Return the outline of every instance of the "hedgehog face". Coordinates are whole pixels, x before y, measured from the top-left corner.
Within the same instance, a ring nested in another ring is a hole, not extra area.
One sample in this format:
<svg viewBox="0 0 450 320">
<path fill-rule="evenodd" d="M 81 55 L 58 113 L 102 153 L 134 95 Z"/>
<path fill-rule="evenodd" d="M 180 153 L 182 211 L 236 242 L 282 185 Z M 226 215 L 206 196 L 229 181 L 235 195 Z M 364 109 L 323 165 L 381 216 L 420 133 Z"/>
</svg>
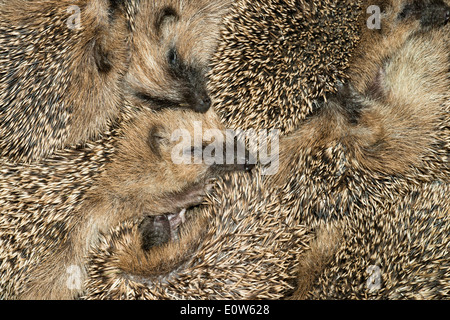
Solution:
<svg viewBox="0 0 450 320">
<path fill-rule="evenodd" d="M 234 151 L 235 142 L 226 138 L 226 133 L 214 111 L 201 114 L 186 110 L 178 110 L 168 109 L 156 112 L 147 111 L 137 119 L 125 127 L 123 137 L 116 151 L 116 155 L 114 159 L 105 170 L 104 179 L 99 183 L 108 196 L 107 202 L 111 203 L 125 213 L 118 213 L 121 218 L 128 215 L 155 216 L 164 215 L 166 220 L 158 220 L 158 227 L 171 226 L 175 230 L 183 219 L 180 215 L 183 210 L 200 204 L 211 188 L 214 179 L 230 171 L 248 171 L 253 168 L 244 159 L 238 160 L 236 155 L 234 163 L 230 164 L 219 161 L 211 161 L 211 156 L 223 154 L 219 159 L 227 159 L 225 153 L 230 150 Z"/>
<path fill-rule="evenodd" d="M 205 112 L 211 107 L 211 101 L 206 88 L 206 76 L 210 55 L 217 37 L 220 14 L 226 4 L 202 1 L 180 1 L 173 0 L 160 3 L 146 1 L 141 4 L 135 20 L 132 44 L 132 53 L 130 69 L 126 78 L 126 89 L 133 104 L 144 105 L 153 109 L 170 108 L 188 108 L 200 112 Z"/>
</svg>

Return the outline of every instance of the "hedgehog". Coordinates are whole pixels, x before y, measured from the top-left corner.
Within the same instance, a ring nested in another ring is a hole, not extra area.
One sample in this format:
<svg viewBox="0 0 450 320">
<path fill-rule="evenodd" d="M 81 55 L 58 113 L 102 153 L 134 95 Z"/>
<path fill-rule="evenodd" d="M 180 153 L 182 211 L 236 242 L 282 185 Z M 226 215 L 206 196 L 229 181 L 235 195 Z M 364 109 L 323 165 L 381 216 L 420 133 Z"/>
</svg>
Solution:
<svg viewBox="0 0 450 320">
<path fill-rule="evenodd" d="M 380 29 L 369 30 L 362 28 L 366 31 L 362 33 L 360 44 L 355 51 L 350 63 L 351 66 L 348 71 L 348 78 L 352 80 L 353 86 L 359 91 L 363 92 L 369 89 L 365 86 L 373 82 L 371 77 L 378 71 L 376 64 L 370 63 L 375 55 L 377 57 L 384 55 L 388 56 L 402 45 L 407 37 L 419 27 L 424 30 L 445 25 L 448 18 L 443 0 L 412 1 L 388 0 L 377 0 L 369 3 L 379 7 L 382 20 L 380 25 Z"/>
<path fill-rule="evenodd" d="M 290 223 L 291 230 L 283 222 L 281 230 L 277 221 L 291 220 L 280 208 L 272 191 L 262 191 L 259 176 L 255 173 L 255 181 L 240 177 L 235 177 L 223 183 L 209 201 L 213 204 L 204 208 L 203 215 L 212 220 L 202 243 L 195 242 L 192 250 L 181 259 L 172 259 L 173 254 L 156 255 L 154 251 L 146 252 L 143 247 L 138 225 L 131 221 L 106 234 L 100 244 L 92 249 L 87 281 L 85 298 L 101 299 L 168 298 L 281 298 L 293 289 L 297 261 L 294 257 L 305 250 L 309 234 L 301 224 Z M 331 62 L 332 77 L 328 79 L 330 91 L 339 75 L 345 77 L 343 71 L 347 63 L 347 56 L 358 39 L 358 30 L 348 21 L 356 21 L 360 13 L 343 6 L 321 1 L 317 6 L 326 9 L 322 12 L 308 5 L 302 8 L 293 3 L 281 3 L 238 1 L 224 18 L 225 30 L 221 34 L 218 51 L 213 57 L 212 68 L 210 75 L 210 90 L 220 113 L 221 94 L 230 94 L 229 88 L 233 88 L 233 97 L 243 96 L 234 94 L 245 81 L 229 86 L 229 80 L 249 73 L 244 71 L 237 73 L 229 67 L 242 65 L 241 52 L 234 50 L 249 42 L 240 38 L 242 30 L 250 30 L 246 39 L 254 33 L 256 46 L 248 45 L 249 51 L 261 47 L 261 38 L 267 28 L 260 17 L 246 7 L 253 7 L 270 12 L 288 12 L 288 16 L 282 15 L 282 21 L 291 25 L 291 16 L 308 17 L 312 15 L 321 17 L 332 8 L 345 13 L 346 20 L 332 20 L 325 28 L 335 38 L 341 39 L 342 35 L 337 30 L 352 30 L 344 40 L 331 49 L 343 59 L 335 69 L 337 59 Z M 231 127 L 248 128 L 241 123 L 250 117 L 244 106 L 232 113 L 227 110 L 221 112 L 222 118 L 234 117 L 243 121 Z M 314 31 L 309 19 L 303 18 L 298 21 L 299 30 Z M 266 129 L 265 116 L 255 116 L 255 128 Z M 172 267 L 154 274 L 155 264 L 166 266 L 169 260 Z M 303 44 L 296 32 L 291 38 L 293 46 Z M 291 122 L 285 118 L 275 119 L 277 124 Z M 254 207 L 259 208 L 248 215 L 243 215 Z M 308 67 L 311 73 L 320 63 Z M 271 208 L 270 213 L 263 213 L 263 207 Z M 300 120 L 309 112 L 301 110 Z M 245 29 L 241 28 L 244 20 L 249 26 Z M 323 54 L 324 59 L 328 59 L 330 52 Z M 279 54 L 272 54 L 271 59 L 277 59 Z M 280 16 L 267 14 L 266 18 Z M 354 4 L 352 9 L 359 8 L 359 4 Z M 290 90 L 287 84 L 282 89 Z M 160 256 L 171 258 L 160 260 Z M 154 220 L 146 222 L 154 224 Z"/>
<path fill-rule="evenodd" d="M 83 299 L 95 300 L 104 299 L 124 300 L 143 299 L 194 299 L 210 300 L 223 299 L 281 299 L 294 291 L 299 258 L 305 251 L 313 236 L 305 226 L 293 222 L 286 210 L 281 210 L 277 197 L 270 188 L 265 188 L 260 169 L 255 168 L 251 175 L 239 173 L 228 175 L 219 181 L 208 196 L 206 203 L 199 207 L 187 211 L 185 215 L 198 217 L 199 221 L 192 220 L 183 226 L 180 237 L 192 239 L 182 247 L 177 243 L 169 243 L 164 246 L 148 248 L 143 247 L 143 238 L 139 230 L 141 225 L 132 221 L 128 221 L 104 234 L 100 241 L 90 249 L 88 266 Z M 193 237 L 192 229 L 197 231 L 200 236 Z"/>
<path fill-rule="evenodd" d="M 327 97 L 298 129 L 280 139 L 280 170 L 273 176 L 262 178 L 258 171 L 251 177 L 235 177 L 218 185 L 203 212 L 211 221 L 202 241 L 193 243 L 193 249 L 181 259 L 157 255 L 143 248 L 138 225 L 128 222 L 105 234 L 100 242 L 91 249 L 85 297 L 89 299 L 224 299 L 379 298 L 448 298 L 449 283 L 448 250 L 449 237 L 448 212 L 450 129 L 449 123 L 448 28 L 446 14 L 434 16 L 423 7 L 422 14 L 429 16 L 425 20 L 415 11 L 410 15 L 407 2 L 384 5 L 383 19 L 387 22 L 372 43 L 366 33 L 353 57 L 348 74 L 353 76 L 347 84 L 336 82 L 337 93 Z M 434 1 L 431 9 L 438 14 L 447 12 L 445 4 Z M 371 50 L 364 67 L 357 64 L 365 50 Z M 165 266 L 173 261 L 169 268 L 154 274 L 154 264 Z M 241 109 L 239 115 L 243 123 L 248 115 Z M 292 235 L 297 235 L 299 242 L 288 240 Z M 260 93 L 279 94 L 271 89 Z M 243 84 L 234 79 L 237 83 L 235 91 Z M 377 46 L 381 40 L 387 47 Z"/>
<path fill-rule="evenodd" d="M 319 1 L 287 0 L 278 1 L 270 0 L 241 0 L 236 2 L 224 20 L 219 45 L 213 57 L 210 75 L 210 90 L 215 108 L 228 127 L 241 130 L 256 129 L 278 129 L 283 135 L 293 131 L 316 109 L 315 100 L 325 99 L 328 94 L 336 91 L 336 84 L 346 79 L 351 56 L 359 42 L 363 15 L 361 1 L 341 1 L 323 0 Z"/>
<path fill-rule="evenodd" d="M 313 249 L 300 258 L 299 290 L 294 294 L 294 298 L 323 299 L 338 299 L 425 300 L 448 299 L 450 292 L 449 236 L 450 232 L 450 203 L 447 197 L 450 191 L 449 183 L 433 182 L 415 186 L 402 198 L 397 198 L 385 204 L 372 204 L 371 209 L 363 208 L 344 218 L 330 233 L 336 235 L 330 239 L 318 240 L 322 243 L 310 244 Z M 316 261 L 320 261 L 321 265 L 317 266 Z"/>
<path fill-rule="evenodd" d="M 166 0 L 162 1 L 141 1 L 137 7 L 132 23 L 131 59 L 129 69 L 124 81 L 124 89 L 131 104 L 141 106 L 156 105 L 160 108 L 192 108 L 198 112 L 207 112 L 211 106 L 211 99 L 206 86 L 206 75 L 209 69 L 211 56 L 215 50 L 223 17 L 232 3 L 230 0 L 190 0 L 186 1 L 176 0 Z"/>
<path fill-rule="evenodd" d="M 230 1 L 181 1 L 167 0 L 159 2 L 134 0 L 120 1 L 104 0 L 52 1 L 33 1 L 15 0 L 0 4 L 0 56 L 3 70 L 0 74 L 0 155 L 15 161 L 31 163 L 41 161 L 58 150 L 95 139 L 107 128 L 108 123 L 118 117 L 124 100 L 130 104 L 154 108 L 190 108 L 205 113 L 210 108 L 211 100 L 205 88 L 205 75 L 208 69 L 209 57 L 214 47 L 222 17 Z"/>
<path fill-rule="evenodd" d="M 128 66 L 128 40 L 129 33 L 125 9 L 120 1 L 104 0 L 51 1 L 36 1 L 14 0 L 0 3 L 0 133 L 0 155 L 18 161 L 32 162 L 41 160 L 55 151 L 69 145 L 73 145 L 93 137 L 106 129 L 107 121 L 116 118 L 122 99 L 120 85 Z"/>
<path fill-rule="evenodd" d="M 100 234 L 126 220 L 143 221 L 148 217 L 162 216 L 170 219 L 169 232 L 175 234 L 185 220 L 184 213 L 185 209 L 199 205 L 211 188 L 212 180 L 230 171 L 239 170 L 246 171 L 251 170 L 251 165 L 242 159 L 232 164 L 217 162 L 198 161 L 199 154 L 190 150 L 206 151 L 212 147 L 205 138 L 196 135 L 196 126 L 200 125 L 204 129 L 226 133 L 213 110 L 201 115 L 190 110 L 172 110 L 154 111 L 142 109 L 138 111 L 130 108 L 122 116 L 123 120 L 112 125 L 111 131 L 106 131 L 101 139 L 78 147 L 56 152 L 53 156 L 38 164 L 17 164 L 1 158 L 0 205 L 2 209 L 0 215 L 0 268 L 2 275 L 0 284 L 2 299 L 70 299 L 80 294 L 82 287 L 72 283 L 70 270 L 78 271 L 81 280 L 84 274 L 85 258 L 89 246 L 97 242 Z M 181 246 L 191 238 L 175 237 L 152 243 L 148 242 L 142 246 L 159 247 L 168 242 L 175 242 Z M 218 135 L 213 145 L 225 152 L 227 140 Z M 140 231 L 142 235 L 154 234 L 158 231 L 143 223 Z M 190 134 L 186 141 L 178 142 L 177 130 L 184 130 L 184 134 Z M 178 162 L 179 158 L 191 161 Z"/>
<path fill-rule="evenodd" d="M 450 184 L 449 75 L 449 25 L 450 7 L 448 2 L 431 1 L 417 12 L 418 2 L 394 1 L 386 10 L 386 26 L 379 40 L 388 46 L 376 46 L 370 50 L 371 60 L 365 60 L 370 65 L 355 69 L 358 81 L 342 87 L 339 94 L 321 107 L 321 111 L 296 133 L 281 142 L 280 171 L 273 179 L 274 185 L 279 185 L 280 202 L 298 209 L 298 221 L 317 229 L 317 239 L 311 243 L 311 250 L 300 258 L 298 288 L 292 299 L 448 299 L 450 288 L 448 244 L 450 203 L 448 197 Z M 370 75 L 362 75 L 361 70 L 376 70 Z M 325 226 L 330 230 L 325 233 L 319 231 Z"/>
</svg>

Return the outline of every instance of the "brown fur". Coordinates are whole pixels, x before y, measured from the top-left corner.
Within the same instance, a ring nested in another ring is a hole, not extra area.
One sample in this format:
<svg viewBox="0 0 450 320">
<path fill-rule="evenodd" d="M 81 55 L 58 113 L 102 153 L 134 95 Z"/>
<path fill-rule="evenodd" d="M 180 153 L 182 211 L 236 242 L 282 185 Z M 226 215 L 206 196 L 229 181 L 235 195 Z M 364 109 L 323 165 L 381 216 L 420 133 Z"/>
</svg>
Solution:
<svg viewBox="0 0 450 320">
<path fill-rule="evenodd" d="M 0 251 L 2 259 L 1 269 L 4 273 L 1 284 L 3 298 L 64 299 L 75 297 L 81 291 L 68 288 L 68 267 L 77 266 L 84 272 L 84 261 L 88 248 L 97 241 L 100 232 L 105 232 L 122 221 L 129 220 L 140 221 L 147 215 L 158 215 L 178 212 L 182 209 L 201 203 L 208 190 L 209 180 L 219 175 L 221 166 L 199 165 L 175 165 L 171 158 L 171 151 L 176 142 L 170 141 L 173 130 L 184 128 L 192 134 L 194 121 L 201 121 L 204 130 L 222 128 L 218 118 L 212 111 L 202 115 L 187 111 L 166 110 L 157 113 L 148 111 L 133 113 L 111 133 L 106 132 L 102 140 L 89 143 L 84 147 L 59 152 L 39 165 L 14 165 L 2 159 L 1 206 L 0 224 L 2 229 L 2 245 Z M 155 152 L 155 140 L 159 151 Z"/>
<path fill-rule="evenodd" d="M 313 236 L 306 227 L 293 221 L 294 216 L 279 203 L 276 192 L 265 185 L 260 170 L 255 170 L 252 175 L 242 174 L 234 174 L 219 181 L 209 196 L 204 206 L 188 212 L 190 216 L 198 218 L 186 225 L 182 232 L 185 241 L 181 243 L 171 243 L 159 248 L 154 248 L 147 252 L 143 251 L 140 245 L 141 239 L 136 222 L 129 221 L 104 234 L 99 243 L 92 247 L 89 256 L 88 273 L 84 298 L 90 299 L 280 299 L 291 293 L 294 288 L 299 255 L 303 254 Z"/>
<path fill-rule="evenodd" d="M 420 29 L 420 20 L 411 16 L 401 20 L 397 17 L 401 14 L 402 10 L 406 5 L 415 1 L 395 0 L 379 0 L 377 1 L 366 1 L 365 6 L 374 5 L 378 5 L 382 11 L 382 19 L 381 30 L 369 30 L 364 24 L 362 27 L 362 36 L 361 42 L 351 59 L 351 67 L 349 70 L 349 75 L 355 88 L 362 93 L 369 89 L 366 87 L 374 81 L 374 75 L 379 71 L 379 63 L 384 59 L 390 56 L 399 49 L 410 35 Z M 440 0 L 428 0 L 424 1 L 417 1 L 426 7 L 428 2 L 435 2 Z"/>
<path fill-rule="evenodd" d="M 106 0 L 55 1 L 51 0 L 35 1 L 14 0 L 0 3 L 0 53 L 1 59 L 0 94 L 0 154 L 16 161 L 33 161 L 40 160 L 51 154 L 56 150 L 92 138 L 106 129 L 107 121 L 117 117 L 122 99 L 120 83 L 126 71 L 128 62 L 128 32 L 126 14 L 121 4 L 114 6 Z M 80 8 L 81 29 L 72 29 L 68 27 L 73 12 L 67 12 L 68 8 L 74 5 Z"/>
<path fill-rule="evenodd" d="M 342 91 L 327 103 L 318 104 L 318 108 L 295 132 L 281 140 L 280 170 L 276 176 L 263 180 L 257 173 L 250 181 L 248 177 L 233 177 L 230 184 L 220 183 L 212 197 L 212 205 L 203 209 L 212 221 L 201 243 L 193 242 L 194 251 L 189 251 L 182 261 L 157 274 L 151 273 L 153 267 L 167 262 L 139 252 L 136 224 L 127 223 L 107 234 L 91 251 L 87 282 L 87 298 L 155 299 L 198 298 L 286 298 L 292 291 L 291 280 L 298 270 L 297 291 L 291 298 L 448 298 L 449 189 L 448 74 L 448 29 L 421 30 L 414 19 L 398 22 L 394 19 L 401 5 L 395 9 L 386 3 L 382 31 L 363 32 L 363 39 L 349 71 L 352 76 L 351 86 L 342 86 Z M 257 98 L 245 96 L 247 81 L 245 72 L 233 72 L 247 66 L 245 60 L 221 60 L 225 54 L 242 58 L 242 52 L 229 44 L 239 42 L 239 27 L 249 19 L 247 7 L 243 6 L 240 19 L 227 18 L 223 42 L 224 49 L 216 55 L 216 66 L 233 73 L 216 74 L 211 84 L 219 94 L 224 90 L 224 118 L 238 128 L 240 124 L 265 130 L 269 123 L 280 122 L 290 130 L 294 129 L 283 113 L 260 114 L 244 107 L 256 105 Z M 267 80 L 264 70 L 251 74 L 252 79 L 261 79 L 267 86 L 253 86 L 259 97 L 283 96 L 287 89 Z M 381 267 L 383 290 L 370 293 L 366 285 L 370 265 Z M 266 38 L 260 37 L 246 49 L 257 48 Z M 406 84 L 417 90 L 405 93 Z M 257 24 L 250 24 L 257 30 L 265 30 Z M 291 242 L 294 233 L 300 238 Z M 376 46 L 383 42 L 389 47 Z M 378 35 L 371 40 L 370 34 Z"/>
<path fill-rule="evenodd" d="M 407 2 L 394 1 L 393 5 L 386 7 L 385 27 L 377 40 L 365 43 L 366 60 L 356 59 L 357 63 L 351 70 L 354 77 L 350 88 L 343 88 L 344 93 L 329 103 L 296 133 L 282 142 L 281 167 L 289 170 L 282 170 L 273 181 L 284 188 L 282 199 L 293 204 L 300 202 L 303 209 L 300 220 L 311 225 L 332 224 L 333 219 L 341 221 L 340 236 L 312 246 L 311 251 L 301 258 L 298 287 L 294 298 L 352 298 L 413 299 L 448 298 L 448 254 L 442 255 L 448 242 L 448 220 L 450 204 L 447 195 L 450 181 L 449 150 L 450 135 L 449 130 L 449 26 L 439 25 L 425 28 L 415 20 L 398 21 L 397 16 Z M 370 266 L 380 267 L 382 272 L 382 288 L 372 292 L 365 283 L 369 276 L 366 272 Z M 429 245 L 418 254 L 415 248 L 421 247 L 424 241 Z M 429 278 L 420 270 L 431 268 Z M 294 180 L 307 182 L 294 188 Z M 335 248 L 331 260 L 329 248 Z"/>
<path fill-rule="evenodd" d="M 209 109 L 211 102 L 206 87 L 206 73 L 209 69 L 210 58 L 215 49 L 223 16 L 232 2 L 228 1 L 214 0 L 189 0 L 185 1 L 175 0 L 156 1 L 141 1 L 133 25 L 133 38 L 131 47 L 132 53 L 130 68 L 125 80 L 125 88 L 129 98 L 133 105 L 146 105 L 155 101 L 159 108 L 170 107 L 192 108 L 197 111 L 204 112 Z"/>
</svg>

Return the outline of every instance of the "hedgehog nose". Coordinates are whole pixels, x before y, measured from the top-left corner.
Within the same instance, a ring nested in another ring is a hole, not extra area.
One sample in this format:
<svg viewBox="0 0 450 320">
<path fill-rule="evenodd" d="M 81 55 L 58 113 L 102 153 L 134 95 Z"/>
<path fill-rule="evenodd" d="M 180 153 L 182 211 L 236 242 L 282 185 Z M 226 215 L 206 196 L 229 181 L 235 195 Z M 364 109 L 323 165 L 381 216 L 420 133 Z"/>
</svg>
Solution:
<svg viewBox="0 0 450 320">
<path fill-rule="evenodd" d="M 205 93 L 199 97 L 197 103 L 195 107 L 195 111 L 202 113 L 205 113 L 210 109 L 212 102 L 209 96 Z"/>
</svg>

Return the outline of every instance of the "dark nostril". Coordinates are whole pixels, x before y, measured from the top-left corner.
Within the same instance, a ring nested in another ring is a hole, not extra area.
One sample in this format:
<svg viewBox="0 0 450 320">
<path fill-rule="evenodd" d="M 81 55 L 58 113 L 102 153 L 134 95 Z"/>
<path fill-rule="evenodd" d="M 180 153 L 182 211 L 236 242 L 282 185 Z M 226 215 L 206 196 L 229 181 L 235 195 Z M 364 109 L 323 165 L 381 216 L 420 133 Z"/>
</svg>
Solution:
<svg viewBox="0 0 450 320">
<path fill-rule="evenodd" d="M 444 21 L 444 25 L 446 25 L 450 20 L 450 10 L 447 10 L 445 14 Z"/>
<path fill-rule="evenodd" d="M 203 103 L 208 106 L 210 107 L 212 102 L 209 96 L 207 96 L 203 99 Z"/>
<path fill-rule="evenodd" d="M 210 108 L 212 103 L 210 98 L 208 97 L 210 96 L 201 96 L 203 97 L 199 97 L 195 106 L 195 111 L 202 113 L 206 113 Z"/>
<path fill-rule="evenodd" d="M 210 97 L 206 95 L 206 96 L 201 97 L 199 103 L 199 111 L 204 112 L 208 111 L 210 109 L 212 101 L 211 101 Z"/>
</svg>

